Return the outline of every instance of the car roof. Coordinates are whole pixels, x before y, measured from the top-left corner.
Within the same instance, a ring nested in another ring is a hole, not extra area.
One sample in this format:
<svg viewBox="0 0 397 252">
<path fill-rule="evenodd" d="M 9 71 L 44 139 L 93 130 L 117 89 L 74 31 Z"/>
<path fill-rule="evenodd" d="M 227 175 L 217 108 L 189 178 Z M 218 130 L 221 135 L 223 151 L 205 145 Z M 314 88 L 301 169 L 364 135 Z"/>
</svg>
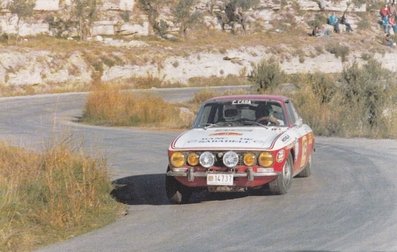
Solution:
<svg viewBox="0 0 397 252">
<path fill-rule="evenodd" d="M 230 95 L 226 96 L 220 96 L 209 99 L 204 103 L 220 101 L 239 100 L 248 100 L 271 101 L 275 101 L 283 103 L 289 100 L 289 98 L 284 96 L 276 95 Z"/>
</svg>

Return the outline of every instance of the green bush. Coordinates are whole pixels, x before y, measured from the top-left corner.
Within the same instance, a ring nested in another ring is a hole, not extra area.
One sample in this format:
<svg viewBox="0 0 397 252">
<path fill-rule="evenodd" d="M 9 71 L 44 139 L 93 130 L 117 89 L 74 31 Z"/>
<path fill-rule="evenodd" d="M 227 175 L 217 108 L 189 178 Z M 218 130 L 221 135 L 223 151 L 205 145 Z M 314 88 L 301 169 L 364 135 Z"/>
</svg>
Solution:
<svg viewBox="0 0 397 252">
<path fill-rule="evenodd" d="M 341 77 L 341 92 L 343 104 L 348 110 L 354 112 L 344 120 L 352 126 L 356 124 L 356 130 L 360 133 L 367 134 L 370 132 L 377 134 L 382 134 L 387 132 L 387 129 L 390 125 L 390 118 L 387 117 L 385 112 L 388 108 L 392 108 L 393 98 L 396 94 L 394 92 L 396 81 L 391 72 L 383 68 L 379 62 L 371 58 L 366 64 L 360 67 L 356 62 L 351 67 L 344 70 Z"/>
<path fill-rule="evenodd" d="M 313 92 L 318 98 L 321 103 L 329 103 L 335 94 L 337 90 L 337 88 L 335 84 L 335 80 L 330 76 L 326 74 L 320 73 L 315 73 L 313 74 L 309 74 L 309 84 Z"/>
<path fill-rule="evenodd" d="M 284 94 L 291 97 L 294 101 L 304 121 L 313 128 L 315 134 L 327 136 L 356 137 L 383 137 L 392 138 L 397 136 L 397 82 L 391 72 L 381 67 L 381 63 L 369 58 L 367 63 L 361 66 L 355 63 L 334 77 L 323 73 L 290 75 L 287 81 L 295 83 L 298 88 L 292 93 Z"/>
<path fill-rule="evenodd" d="M 253 68 L 247 79 L 257 87 L 258 92 L 262 92 L 276 88 L 280 83 L 284 80 L 285 76 L 284 72 L 281 69 L 279 64 L 275 61 L 276 60 L 272 58 L 267 60 L 263 60 Z"/>
</svg>

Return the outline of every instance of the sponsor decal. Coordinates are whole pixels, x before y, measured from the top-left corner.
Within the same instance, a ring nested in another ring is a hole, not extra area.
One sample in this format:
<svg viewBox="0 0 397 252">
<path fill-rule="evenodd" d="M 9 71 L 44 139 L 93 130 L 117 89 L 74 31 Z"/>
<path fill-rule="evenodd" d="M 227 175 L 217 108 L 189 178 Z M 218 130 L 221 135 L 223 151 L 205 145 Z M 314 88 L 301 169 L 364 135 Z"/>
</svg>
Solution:
<svg viewBox="0 0 397 252">
<path fill-rule="evenodd" d="M 234 129 L 216 129 L 215 132 L 236 132 L 236 130 Z M 238 132 L 251 132 L 254 130 L 250 129 L 238 129 Z"/>
<path fill-rule="evenodd" d="M 251 104 L 251 100 L 234 100 L 233 99 L 232 104 Z"/>
<path fill-rule="evenodd" d="M 287 135 L 282 138 L 282 142 L 285 142 L 289 140 L 291 138 L 289 137 L 291 136 Z"/>
<path fill-rule="evenodd" d="M 241 136 L 242 134 L 243 133 L 233 132 L 218 132 L 216 133 L 210 134 L 210 136 Z"/>
<path fill-rule="evenodd" d="M 199 143 L 237 143 L 246 144 L 250 143 L 255 142 L 253 138 L 243 138 L 245 137 L 236 138 L 232 139 L 223 137 L 204 137 L 206 138 L 202 138 L 196 142 Z"/>
</svg>

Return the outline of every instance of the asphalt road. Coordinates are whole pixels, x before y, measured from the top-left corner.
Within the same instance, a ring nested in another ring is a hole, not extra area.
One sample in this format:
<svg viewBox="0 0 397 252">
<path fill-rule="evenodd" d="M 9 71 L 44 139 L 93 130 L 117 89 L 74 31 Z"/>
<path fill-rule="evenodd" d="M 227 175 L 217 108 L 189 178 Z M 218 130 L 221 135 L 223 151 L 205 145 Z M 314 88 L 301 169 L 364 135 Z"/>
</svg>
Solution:
<svg viewBox="0 0 397 252">
<path fill-rule="evenodd" d="M 170 142 L 179 132 L 172 131 L 164 132 L 140 129 L 95 127 L 74 123 L 82 113 L 86 94 L 63 94 L 0 99 L 0 138 L 14 144 L 36 150 L 44 148 L 54 139 L 66 136 L 80 144 L 92 155 L 105 155 L 109 162 L 112 177 L 120 186 L 116 194 L 121 201 L 128 205 L 128 214 L 109 226 L 66 241 L 40 249 L 40 251 L 287 251 L 397 251 L 397 140 L 317 138 L 317 146 L 313 161 L 312 176 L 308 178 L 295 178 L 288 194 L 281 196 L 272 196 L 266 190 L 248 193 L 218 194 L 201 193 L 194 195 L 190 205 L 170 205 L 166 199 L 164 185 L 164 174 L 167 163 L 167 149 Z M 175 101 L 185 99 L 198 90 L 185 88 L 183 91 L 170 90 L 164 95 Z"/>
</svg>

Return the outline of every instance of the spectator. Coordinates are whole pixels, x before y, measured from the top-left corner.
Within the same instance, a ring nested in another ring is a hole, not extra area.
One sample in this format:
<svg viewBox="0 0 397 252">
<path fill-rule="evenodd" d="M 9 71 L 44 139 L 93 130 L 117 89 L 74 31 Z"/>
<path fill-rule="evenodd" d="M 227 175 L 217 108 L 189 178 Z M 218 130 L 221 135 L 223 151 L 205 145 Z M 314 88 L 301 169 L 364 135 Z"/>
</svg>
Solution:
<svg viewBox="0 0 397 252">
<path fill-rule="evenodd" d="M 384 32 L 388 34 L 390 31 L 390 29 L 389 16 L 384 16 L 383 18 L 382 16 L 382 21 L 381 21 L 384 31 Z"/>
<path fill-rule="evenodd" d="M 396 45 L 395 41 L 393 39 L 389 33 L 388 32 L 385 36 L 384 42 L 386 46 L 393 47 L 397 46 Z"/>
<path fill-rule="evenodd" d="M 340 23 L 344 25 L 345 25 L 347 33 L 348 32 L 352 32 L 353 30 L 350 23 L 348 21 L 346 16 L 346 12 L 345 11 L 341 18 Z"/>
<path fill-rule="evenodd" d="M 388 19 L 390 28 L 394 29 L 393 30 L 393 33 L 396 34 L 397 32 L 397 26 L 396 19 L 394 15 L 390 15 Z"/>
<path fill-rule="evenodd" d="M 331 30 L 327 29 L 324 25 L 321 25 L 321 27 L 317 25 L 317 27 L 316 25 L 312 32 L 312 36 L 318 37 L 329 36 L 331 32 L 329 31 Z"/>
<path fill-rule="evenodd" d="M 337 16 L 336 17 L 335 12 L 334 12 L 329 16 L 328 20 L 328 24 L 332 25 L 334 28 L 334 32 L 338 33 L 340 32 L 339 25 L 339 20 Z"/>
<path fill-rule="evenodd" d="M 386 4 L 380 9 L 380 14 L 382 19 L 385 17 L 389 16 L 390 12 L 389 6 L 390 5 Z"/>
<path fill-rule="evenodd" d="M 311 35 L 316 37 L 321 36 L 320 29 L 321 28 L 317 25 L 316 25 L 313 30 Z"/>
</svg>

